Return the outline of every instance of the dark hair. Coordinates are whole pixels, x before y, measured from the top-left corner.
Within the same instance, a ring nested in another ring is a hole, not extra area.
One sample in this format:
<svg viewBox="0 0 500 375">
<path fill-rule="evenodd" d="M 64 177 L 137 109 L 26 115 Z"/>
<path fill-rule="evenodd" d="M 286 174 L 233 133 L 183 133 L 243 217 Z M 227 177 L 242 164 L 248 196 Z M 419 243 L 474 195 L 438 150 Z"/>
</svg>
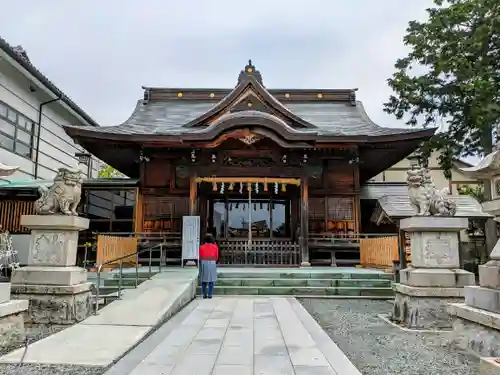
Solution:
<svg viewBox="0 0 500 375">
<path fill-rule="evenodd" d="M 204 236 L 203 241 L 204 239 L 204 243 L 211 243 L 211 244 L 215 243 L 215 241 L 214 236 L 210 233 L 206 233 Z"/>
</svg>

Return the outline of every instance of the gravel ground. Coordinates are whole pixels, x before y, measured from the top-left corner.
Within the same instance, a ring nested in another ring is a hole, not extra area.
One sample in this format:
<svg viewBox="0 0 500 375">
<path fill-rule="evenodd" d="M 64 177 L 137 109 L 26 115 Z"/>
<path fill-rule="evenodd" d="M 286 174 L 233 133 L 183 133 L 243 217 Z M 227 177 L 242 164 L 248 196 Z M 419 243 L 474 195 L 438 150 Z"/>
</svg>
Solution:
<svg viewBox="0 0 500 375">
<path fill-rule="evenodd" d="M 102 375 L 106 369 L 97 367 L 77 366 L 61 366 L 30 364 L 24 364 L 16 370 L 17 365 L 13 364 L 0 364 L 0 375 L 73 375 L 77 374 L 86 375 Z M 35 342 L 65 329 L 68 326 L 25 326 L 29 344 Z M 19 345 L 0 350 L 0 356 L 24 346 L 24 344 L 19 344 Z"/>
<path fill-rule="evenodd" d="M 25 326 L 28 343 L 33 343 L 49 336 L 58 332 L 59 332 L 68 327 L 69 326 L 45 325 L 36 325 L 30 326 L 26 324 Z M 1 356 L 14 350 L 24 346 L 24 343 L 20 343 L 20 344 L 6 348 L 0 349 L 0 356 Z"/>
<path fill-rule="evenodd" d="M 105 369 L 99 367 L 81 366 L 59 365 L 56 366 L 52 365 L 44 365 L 30 364 L 22 365 L 17 372 L 15 371 L 16 365 L 4 365 L 0 365 L 0 374 L 3 375 L 102 375 L 105 371 Z"/>
<path fill-rule="evenodd" d="M 450 344 L 450 333 L 445 332 L 437 333 L 417 333 L 405 331 L 391 325 L 379 318 L 377 314 L 388 314 L 392 307 L 387 301 L 363 300 L 340 300 L 300 299 L 302 304 L 353 363 L 363 374 L 372 375 L 398 375 L 402 374 L 421 375 L 477 375 L 479 359 L 469 354 L 464 353 Z"/>
</svg>

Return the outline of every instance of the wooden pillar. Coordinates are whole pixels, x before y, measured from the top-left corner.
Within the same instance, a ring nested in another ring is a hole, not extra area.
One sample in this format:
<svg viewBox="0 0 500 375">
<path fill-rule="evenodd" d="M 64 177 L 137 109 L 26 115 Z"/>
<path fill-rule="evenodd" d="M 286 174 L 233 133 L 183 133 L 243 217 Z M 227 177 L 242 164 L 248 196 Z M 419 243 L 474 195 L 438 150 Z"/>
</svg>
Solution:
<svg viewBox="0 0 500 375">
<path fill-rule="evenodd" d="M 144 213 L 143 212 L 143 196 L 140 187 L 136 188 L 136 193 L 134 215 L 134 231 L 137 235 L 137 233 L 141 233 L 143 230 Z"/>
<path fill-rule="evenodd" d="M 308 202 L 309 198 L 308 189 L 308 181 L 307 176 L 301 179 L 301 194 L 300 217 L 300 237 L 301 241 L 300 245 L 301 251 L 301 267 L 307 267 L 311 265 L 309 259 L 309 255 L 308 240 L 309 236 L 308 229 Z"/>
<path fill-rule="evenodd" d="M 194 217 L 197 213 L 197 186 L 196 177 L 197 176 L 193 175 L 190 180 L 190 184 L 189 199 L 190 197 L 189 206 L 189 215 Z"/>
<path fill-rule="evenodd" d="M 399 226 L 398 225 L 399 236 L 399 250 L 400 264 L 400 268 L 401 270 L 407 268 L 406 255 L 406 235 L 404 231 L 400 229 L 399 230 Z"/>
</svg>

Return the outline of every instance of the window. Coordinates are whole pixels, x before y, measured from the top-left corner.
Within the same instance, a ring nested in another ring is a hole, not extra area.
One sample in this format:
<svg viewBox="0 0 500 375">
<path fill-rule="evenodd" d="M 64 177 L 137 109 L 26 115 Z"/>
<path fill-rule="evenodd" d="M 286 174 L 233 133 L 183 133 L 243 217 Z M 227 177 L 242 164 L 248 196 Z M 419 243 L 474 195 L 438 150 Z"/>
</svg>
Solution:
<svg viewBox="0 0 500 375">
<path fill-rule="evenodd" d="M 16 153 L 27 158 L 31 158 L 33 149 L 33 142 L 35 126 L 33 121 L 15 110 L 3 102 L 0 102 L 0 147 Z"/>
<path fill-rule="evenodd" d="M 284 200 L 264 199 L 256 199 L 249 203 L 248 200 L 240 199 L 229 199 L 225 201 L 217 200 L 213 202 L 212 218 L 214 230 L 216 234 L 217 238 L 244 238 L 248 237 L 250 227 L 252 232 L 252 238 L 287 238 L 291 237 L 290 224 L 290 207 L 289 202 Z"/>
<path fill-rule="evenodd" d="M 0 117 L 4 117 L 5 118 L 7 117 L 8 107 L 4 104 L 0 102 Z"/>
<path fill-rule="evenodd" d="M 86 199 L 81 203 L 82 207 L 82 215 L 90 219 L 90 230 L 100 232 L 111 232 L 130 233 L 134 231 L 134 218 L 135 196 L 135 190 L 128 191 L 126 190 L 99 190 L 85 190 Z"/>
</svg>

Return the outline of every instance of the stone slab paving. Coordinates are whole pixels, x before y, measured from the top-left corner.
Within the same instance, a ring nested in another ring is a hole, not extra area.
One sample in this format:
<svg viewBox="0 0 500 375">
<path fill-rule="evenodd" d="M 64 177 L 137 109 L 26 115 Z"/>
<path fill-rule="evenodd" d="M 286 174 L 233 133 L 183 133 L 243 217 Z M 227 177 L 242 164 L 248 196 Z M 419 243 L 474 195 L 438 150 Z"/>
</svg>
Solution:
<svg viewBox="0 0 500 375">
<path fill-rule="evenodd" d="M 194 298 L 197 284 L 197 269 L 170 269 L 155 276 L 139 285 L 137 289 L 126 290 L 121 300 L 114 302 L 100 310 L 98 315 L 89 317 L 84 321 L 55 334 L 34 343 L 29 346 L 24 362 L 28 364 L 75 365 L 99 366 L 105 367 L 110 365 L 143 340 L 146 335 L 185 306 Z M 19 349 L 0 357 L 0 363 L 18 363 L 23 355 L 23 349 Z"/>
<path fill-rule="evenodd" d="M 235 297 L 224 297 L 204 300 L 196 300 L 184 311 L 169 322 L 170 328 L 163 327 L 110 369 L 105 375 L 294 375 L 357 375 L 361 374 L 295 298 L 274 297 L 245 298 Z"/>
</svg>

